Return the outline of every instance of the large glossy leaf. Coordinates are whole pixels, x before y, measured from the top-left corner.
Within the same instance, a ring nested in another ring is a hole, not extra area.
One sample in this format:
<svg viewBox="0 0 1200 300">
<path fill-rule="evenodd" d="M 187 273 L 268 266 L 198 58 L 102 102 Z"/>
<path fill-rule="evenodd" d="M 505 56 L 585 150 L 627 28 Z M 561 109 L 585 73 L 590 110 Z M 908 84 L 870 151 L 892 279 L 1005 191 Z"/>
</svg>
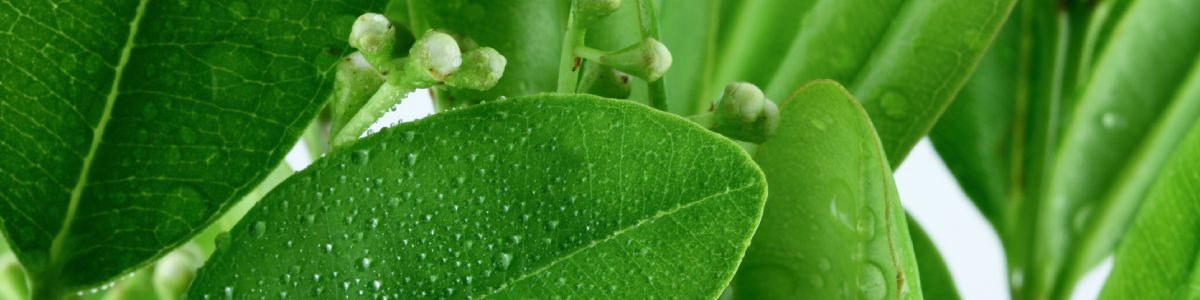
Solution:
<svg viewBox="0 0 1200 300">
<path fill-rule="evenodd" d="M 555 90 L 558 67 L 558 57 L 561 50 L 561 41 L 565 28 L 570 1 L 452 0 L 409 0 L 405 11 L 409 13 L 410 27 L 417 36 L 429 29 L 449 31 L 471 41 L 476 45 L 494 48 L 508 60 L 503 76 L 494 87 L 486 91 L 478 91 L 466 89 L 450 89 L 450 96 L 453 103 L 475 103 L 491 100 L 501 96 L 511 97 L 528 95 Z"/>
<path fill-rule="evenodd" d="M 801 298 L 834 299 L 856 298 L 867 299 L 921 299 L 922 292 L 905 213 L 900 204 L 887 159 L 866 113 L 854 98 L 838 84 L 831 81 L 817 81 L 804 86 L 782 105 L 778 134 L 758 147 L 755 158 L 768 178 L 770 196 L 760 225 L 736 278 L 735 292 L 741 299 L 790 299 Z"/>
<path fill-rule="evenodd" d="M 1186 138 L 1172 156 L 1161 174 L 1149 190 L 1147 198 L 1117 252 L 1113 269 L 1102 291 L 1100 299 L 1195 299 L 1200 296 L 1200 265 L 1197 260 L 1200 249 L 1200 171 L 1200 126 L 1192 127 Z"/>
<path fill-rule="evenodd" d="M 766 192 L 764 177 L 746 154 L 733 143 L 683 119 L 635 103 L 578 95 L 548 95 L 494 102 L 434 116 L 388 129 L 334 152 L 281 184 L 244 218 L 202 270 L 189 293 L 196 300 L 207 296 L 243 298 L 267 297 L 336 298 L 365 295 L 395 298 L 529 298 L 588 297 L 639 298 L 649 294 L 683 298 L 715 298 L 729 281 L 758 222 Z"/>
<path fill-rule="evenodd" d="M 930 130 L 967 79 L 1011 9 L 1014 0 L 957 1 L 953 0 L 911 1 L 847 0 L 843 1 L 819 1 L 794 18 L 802 20 L 799 32 L 766 89 L 768 99 L 784 100 L 793 88 L 814 79 L 832 79 L 845 83 L 848 89 L 861 100 L 877 129 L 892 165 L 897 167 L 914 144 Z"/>
<path fill-rule="evenodd" d="M 1200 63 L 1196 55 L 1200 50 L 1200 2 L 1184 0 L 1132 2 L 1097 60 L 1090 78 L 1081 91 L 1048 177 L 1049 181 L 1039 211 L 1036 252 L 1047 254 L 1037 275 L 1046 280 L 1056 280 L 1059 293 L 1110 252 L 1128 225 L 1147 189 L 1180 139 L 1200 115 Z"/>
<path fill-rule="evenodd" d="M 372 6 L 362 1 L 324 1 L 242 2 L 182 1 L 155 2 L 143 1 L 10 1 L 0 6 L 0 17 L 8 28 L 0 33 L 0 128 L 0 172 L 5 178 L 0 193 L 0 215 L 15 252 L 43 290 L 93 285 L 132 270 L 195 234 L 271 171 L 321 106 L 328 87 L 324 79 L 340 55 L 354 17 Z"/>
</svg>

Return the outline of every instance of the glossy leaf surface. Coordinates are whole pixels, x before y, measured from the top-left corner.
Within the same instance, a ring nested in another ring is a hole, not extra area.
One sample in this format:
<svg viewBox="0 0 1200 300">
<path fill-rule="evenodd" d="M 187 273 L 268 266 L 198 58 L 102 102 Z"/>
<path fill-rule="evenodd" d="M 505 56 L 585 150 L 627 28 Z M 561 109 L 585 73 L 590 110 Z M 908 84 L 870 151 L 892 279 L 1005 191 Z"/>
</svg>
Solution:
<svg viewBox="0 0 1200 300">
<path fill-rule="evenodd" d="M 1148 196 L 1116 254 L 1113 269 L 1102 291 L 1100 299 L 1194 299 L 1200 296 L 1200 267 L 1197 263 L 1197 255 L 1200 251 L 1200 170 L 1200 125 L 1192 127 L 1186 138 L 1172 156 L 1161 174 L 1148 192 Z"/>
<path fill-rule="evenodd" d="M 854 98 L 838 84 L 831 81 L 817 81 L 801 88 L 781 108 L 781 120 L 776 135 L 758 147 L 755 158 L 767 176 L 770 197 L 760 225 L 736 278 L 735 291 L 740 299 L 784 299 L 807 298 L 832 299 L 921 299 L 922 292 L 906 216 L 900 204 L 887 159 L 866 113 Z"/>
<path fill-rule="evenodd" d="M 202 270 L 190 291 L 192 298 L 217 297 L 252 298 L 265 297 L 336 298 L 365 295 L 395 298 L 535 298 L 607 296 L 618 298 L 637 298 L 650 294 L 689 298 L 712 298 L 719 294 L 731 277 L 761 216 L 766 190 L 763 175 L 744 152 L 733 143 L 683 119 L 634 103 L 580 95 L 548 95 L 494 102 L 440 114 L 387 129 L 334 152 L 281 184 L 244 218 Z"/>
<path fill-rule="evenodd" d="M 262 180 L 281 159 L 324 102 L 329 85 L 325 79 L 345 48 L 345 38 L 355 17 L 372 6 L 365 1 L 286 1 L 278 2 L 144 1 L 10 1 L 0 6 L 0 17 L 7 27 L 0 34 L 0 134 L 0 173 L 6 178 L 0 191 L 0 219 L 16 253 L 41 290 L 60 290 L 98 284 L 142 265 L 192 236 Z"/>
</svg>

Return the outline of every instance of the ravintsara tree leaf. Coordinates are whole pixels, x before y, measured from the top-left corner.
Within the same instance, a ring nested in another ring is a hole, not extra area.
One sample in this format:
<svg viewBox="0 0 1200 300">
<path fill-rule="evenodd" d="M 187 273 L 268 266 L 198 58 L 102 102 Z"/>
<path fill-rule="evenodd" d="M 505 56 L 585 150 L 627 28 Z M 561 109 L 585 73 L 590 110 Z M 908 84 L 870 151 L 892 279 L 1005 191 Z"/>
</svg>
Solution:
<svg viewBox="0 0 1200 300">
<path fill-rule="evenodd" d="M 768 178 L 770 196 L 760 225 L 736 278 L 735 292 L 740 299 L 791 299 L 800 298 L 833 299 L 855 298 L 868 299 L 921 299 L 922 292 L 905 213 L 900 204 L 887 159 L 866 113 L 854 98 L 836 82 L 816 81 L 801 88 L 781 107 L 781 119 L 776 135 L 758 147 L 755 158 Z"/>
<path fill-rule="evenodd" d="M 452 103 L 475 103 L 491 100 L 501 96 L 511 97 L 528 95 L 555 90 L 558 68 L 558 57 L 561 50 L 561 41 L 565 28 L 570 1 L 444 0 L 408 0 L 409 26 L 417 37 L 427 30 L 432 29 L 449 31 L 463 39 L 474 42 L 459 42 L 469 48 L 473 45 L 493 47 L 508 60 L 503 76 L 494 87 L 486 91 L 479 91 L 467 89 L 449 89 L 449 96 Z"/>
<path fill-rule="evenodd" d="M 350 24 L 363 9 L 373 9 L 369 1 L 274 1 L 270 2 L 144 1 L 10 1 L 0 6 L 0 17 L 7 27 L 0 35 L 0 129 L 0 172 L 6 179 L 0 191 L 0 219 L 16 253 L 43 293 L 97 284 L 140 266 L 189 238 L 258 183 L 276 166 L 323 103 L 329 84 L 324 80 L 343 51 Z"/>
<path fill-rule="evenodd" d="M 1097 58 L 1092 76 L 1081 91 L 1048 177 L 1048 185 L 1039 209 L 1036 251 L 1045 255 L 1037 274 L 1056 295 L 1069 292 L 1068 286 L 1109 253 L 1127 227 L 1147 189 L 1179 141 L 1200 115 L 1200 61 L 1195 54 L 1200 53 L 1200 2 L 1184 0 L 1138 1 L 1130 4 L 1103 51 Z"/>
<path fill-rule="evenodd" d="M 720 0 L 662 0 L 660 9 L 656 10 L 661 19 L 661 31 L 662 43 L 668 47 L 672 57 L 672 67 L 664 78 L 668 93 L 668 108 L 670 112 L 685 116 L 693 115 L 707 109 L 709 104 L 716 99 L 706 99 L 702 92 L 711 89 L 715 84 L 712 80 L 715 70 L 720 20 Z"/>
<path fill-rule="evenodd" d="M 884 148 L 893 166 L 898 166 L 913 145 L 930 130 L 967 79 L 1008 15 L 1015 0 L 958 1 L 954 0 L 908 1 L 845 0 L 841 1 L 820 1 L 802 12 L 800 30 L 778 70 L 765 89 L 767 97 L 778 101 L 786 98 L 793 88 L 811 80 L 824 78 L 846 83 L 847 88 L 861 100 L 877 129 Z"/>
<path fill-rule="evenodd" d="M 201 271 L 188 294 L 196 300 L 207 296 L 243 298 L 274 297 L 329 298 L 364 295 L 394 298 L 519 298 L 590 297 L 637 298 L 652 294 L 691 299 L 716 297 L 729 281 L 759 221 L 767 190 L 762 173 L 736 144 L 683 119 L 635 103 L 581 95 L 546 95 L 487 103 L 387 129 L 331 153 L 275 188 L 243 219 Z"/>
<path fill-rule="evenodd" d="M 1200 266 L 1197 262 L 1197 255 L 1200 251 L 1200 123 L 1192 128 L 1171 157 L 1158 178 L 1149 190 L 1147 198 L 1117 252 L 1113 269 L 1101 294 L 1101 299 L 1195 299 L 1200 296 Z"/>
</svg>

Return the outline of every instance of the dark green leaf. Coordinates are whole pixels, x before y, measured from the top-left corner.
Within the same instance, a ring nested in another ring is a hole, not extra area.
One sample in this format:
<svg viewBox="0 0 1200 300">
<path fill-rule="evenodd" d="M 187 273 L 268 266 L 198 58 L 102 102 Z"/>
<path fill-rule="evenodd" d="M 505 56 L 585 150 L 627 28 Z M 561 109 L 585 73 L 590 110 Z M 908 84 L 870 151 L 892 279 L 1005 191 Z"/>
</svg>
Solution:
<svg viewBox="0 0 1200 300">
<path fill-rule="evenodd" d="M 7 183 L 0 191 L 0 217 L 16 253 L 44 292 L 99 284 L 144 264 L 195 234 L 264 178 L 281 159 L 323 103 L 329 86 L 325 79 L 344 50 L 350 24 L 369 1 L 285 1 L 281 2 L 145 1 L 10 1 L 0 6 L 0 17 L 9 28 L 0 33 L 0 101 L 1 171 Z"/>
<path fill-rule="evenodd" d="M 1200 266 L 1196 263 L 1200 250 L 1200 169 L 1200 123 L 1191 128 L 1185 140 L 1181 142 L 1161 174 L 1149 190 L 1147 198 L 1117 252 L 1113 269 L 1101 294 L 1101 299 L 1195 299 L 1200 296 Z"/>
<path fill-rule="evenodd" d="M 853 97 L 839 85 L 831 81 L 817 81 L 801 88 L 781 108 L 781 120 L 776 135 L 758 148 L 755 158 L 767 176 L 770 196 L 760 225 L 737 276 L 735 291 L 740 299 L 794 299 L 799 298 L 832 299 L 856 298 L 867 299 L 921 299 L 922 293 L 906 217 L 900 203 L 887 160 L 867 114 Z"/>
<path fill-rule="evenodd" d="M 225 243 L 203 268 L 189 295 L 199 300 L 207 296 L 329 298 L 364 295 L 398 298 L 543 298 L 602 295 L 615 298 L 636 298 L 654 294 L 693 299 L 716 297 L 730 279 L 760 218 L 767 188 L 761 173 L 745 153 L 731 142 L 685 120 L 635 103 L 578 95 L 549 95 L 495 102 L 441 114 L 382 131 L 332 153 L 276 188 L 230 232 L 231 242 Z"/>
</svg>

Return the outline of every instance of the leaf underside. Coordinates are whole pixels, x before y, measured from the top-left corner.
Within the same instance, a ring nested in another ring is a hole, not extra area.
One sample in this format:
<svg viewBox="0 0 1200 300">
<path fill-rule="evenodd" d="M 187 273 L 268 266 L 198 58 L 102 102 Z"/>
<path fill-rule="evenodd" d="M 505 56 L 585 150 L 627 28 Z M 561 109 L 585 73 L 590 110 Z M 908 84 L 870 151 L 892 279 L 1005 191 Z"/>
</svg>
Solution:
<svg viewBox="0 0 1200 300">
<path fill-rule="evenodd" d="M 440 114 L 387 129 L 330 154 L 281 184 L 244 218 L 201 271 L 189 293 L 194 298 L 232 294 L 237 298 L 275 297 L 330 298 L 358 295 L 386 296 L 396 298 L 438 298 L 489 297 L 512 298 L 593 297 L 635 298 L 650 294 L 669 294 L 684 298 L 715 297 L 729 281 L 759 220 L 766 194 L 764 179 L 749 157 L 734 144 L 685 120 L 638 104 L 583 95 L 547 95 L 493 102 Z"/>
</svg>

